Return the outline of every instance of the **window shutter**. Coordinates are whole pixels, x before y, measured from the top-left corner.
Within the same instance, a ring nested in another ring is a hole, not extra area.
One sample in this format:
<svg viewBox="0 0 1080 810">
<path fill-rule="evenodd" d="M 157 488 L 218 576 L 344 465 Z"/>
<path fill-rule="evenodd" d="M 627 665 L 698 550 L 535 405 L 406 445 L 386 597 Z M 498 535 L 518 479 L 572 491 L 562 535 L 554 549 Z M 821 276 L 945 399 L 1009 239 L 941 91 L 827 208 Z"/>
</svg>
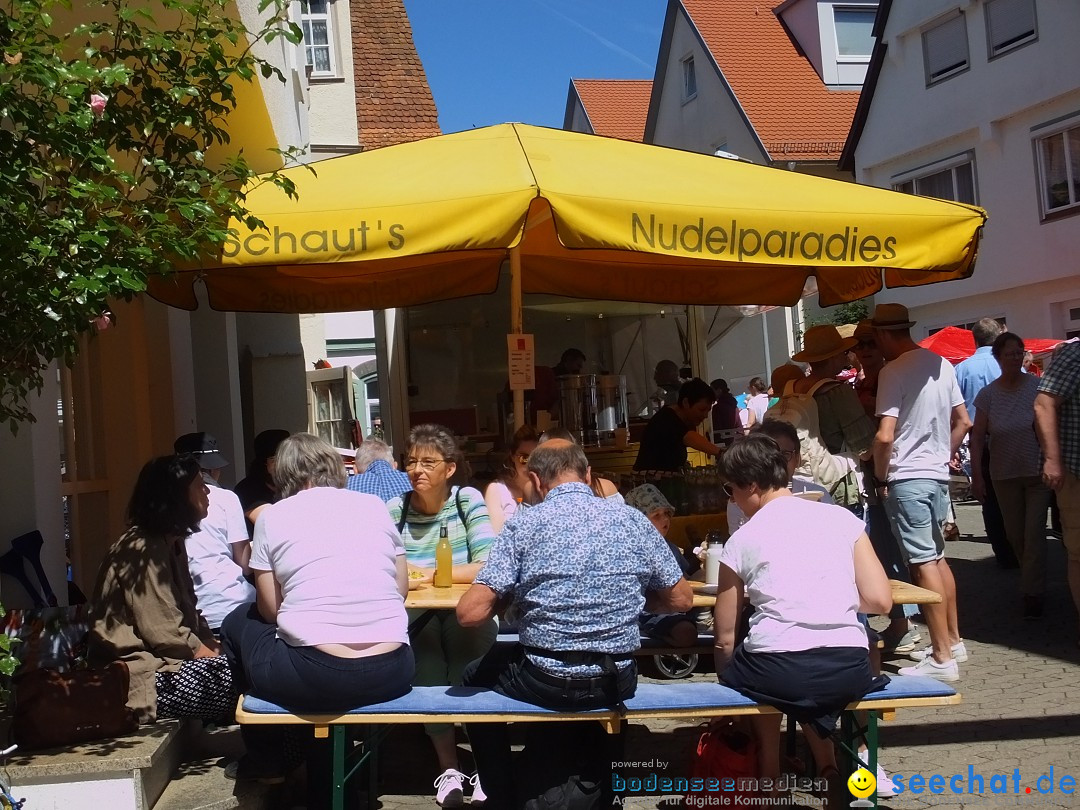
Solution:
<svg viewBox="0 0 1080 810">
<path fill-rule="evenodd" d="M 966 66 L 968 62 L 968 53 L 965 18 L 959 15 L 923 33 L 928 82 L 933 82 L 954 71 Z"/>
<path fill-rule="evenodd" d="M 1035 35 L 1035 10 L 1033 0 L 995 0 L 987 5 L 987 14 L 991 53 L 996 54 Z"/>
</svg>

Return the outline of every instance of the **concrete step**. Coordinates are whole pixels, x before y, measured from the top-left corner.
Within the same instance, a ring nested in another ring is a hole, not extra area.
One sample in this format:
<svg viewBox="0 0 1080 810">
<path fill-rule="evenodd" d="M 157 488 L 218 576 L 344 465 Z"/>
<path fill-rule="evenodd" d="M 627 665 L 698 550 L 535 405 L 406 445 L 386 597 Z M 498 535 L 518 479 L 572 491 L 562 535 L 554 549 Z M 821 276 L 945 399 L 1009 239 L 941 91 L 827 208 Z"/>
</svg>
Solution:
<svg viewBox="0 0 1080 810">
<path fill-rule="evenodd" d="M 167 788 L 152 810 L 234 810 L 270 810 L 274 787 L 253 783 L 239 783 L 224 776 L 224 761 L 214 757 L 186 762 L 180 765 Z"/>
<path fill-rule="evenodd" d="M 134 733 L 122 738 L 89 743 L 69 748 L 27 753 L 16 751 L 8 760 L 6 771 L 14 797 L 27 799 L 26 807 L 38 810 L 69 810 L 74 807 L 100 807 L 112 810 L 150 810 L 164 791 L 186 750 L 187 723 L 165 721 L 142 727 Z"/>
</svg>

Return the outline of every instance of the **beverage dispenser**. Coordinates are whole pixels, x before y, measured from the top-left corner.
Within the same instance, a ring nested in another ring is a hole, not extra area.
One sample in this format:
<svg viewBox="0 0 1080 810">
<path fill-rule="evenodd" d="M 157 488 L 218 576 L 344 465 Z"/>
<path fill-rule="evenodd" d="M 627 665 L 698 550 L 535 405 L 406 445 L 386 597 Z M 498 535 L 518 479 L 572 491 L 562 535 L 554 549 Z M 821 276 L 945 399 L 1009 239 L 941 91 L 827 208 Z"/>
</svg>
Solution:
<svg viewBox="0 0 1080 810">
<path fill-rule="evenodd" d="M 583 445 L 593 445 L 597 443 L 597 392 L 596 375 L 566 375 L 558 378 L 560 393 L 560 425 L 567 430 Z"/>
<path fill-rule="evenodd" d="M 597 379 L 597 427 L 599 444 L 610 445 L 615 444 L 615 430 L 620 427 L 627 428 L 628 422 L 626 379 L 624 375 L 599 375 Z"/>
</svg>

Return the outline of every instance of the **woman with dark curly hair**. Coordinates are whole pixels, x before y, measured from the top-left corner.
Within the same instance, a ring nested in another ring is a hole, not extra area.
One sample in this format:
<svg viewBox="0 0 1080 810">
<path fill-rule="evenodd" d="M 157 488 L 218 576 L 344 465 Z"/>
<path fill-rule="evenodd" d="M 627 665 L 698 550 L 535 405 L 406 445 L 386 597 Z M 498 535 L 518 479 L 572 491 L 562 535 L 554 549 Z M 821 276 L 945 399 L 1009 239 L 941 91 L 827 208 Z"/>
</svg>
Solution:
<svg viewBox="0 0 1080 810">
<path fill-rule="evenodd" d="M 118 660 L 126 663 L 130 676 L 128 703 L 143 724 L 160 718 L 198 717 L 212 720 L 233 713 L 238 695 L 230 668 L 205 620 L 196 609 L 196 599 L 184 547 L 184 539 L 195 531 L 208 512 L 208 490 L 201 477 L 200 466 L 192 455 L 157 457 L 146 464 L 140 472 L 127 509 L 128 531 L 110 548 L 101 564 L 93 594 L 88 656 L 92 665 L 99 666 Z"/>
</svg>

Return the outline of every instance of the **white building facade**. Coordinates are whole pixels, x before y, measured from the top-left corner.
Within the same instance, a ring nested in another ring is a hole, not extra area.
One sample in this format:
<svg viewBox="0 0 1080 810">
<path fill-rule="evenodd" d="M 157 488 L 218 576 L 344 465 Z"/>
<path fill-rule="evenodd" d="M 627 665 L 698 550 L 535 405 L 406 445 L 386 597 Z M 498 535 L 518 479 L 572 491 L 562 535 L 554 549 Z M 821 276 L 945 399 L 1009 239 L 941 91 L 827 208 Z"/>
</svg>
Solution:
<svg viewBox="0 0 1080 810">
<path fill-rule="evenodd" d="M 989 215 L 973 277 L 962 281 L 882 293 L 878 299 L 906 304 L 917 322 L 916 338 L 948 325 L 966 326 L 984 316 L 1003 318 L 1009 329 L 1023 337 L 1080 337 L 1080 46 L 1080 4 L 1055 0 L 921 0 L 917 3 L 883 3 L 877 26 L 880 36 L 868 81 L 845 156 L 852 156 L 858 182 L 979 204 Z"/>
</svg>

